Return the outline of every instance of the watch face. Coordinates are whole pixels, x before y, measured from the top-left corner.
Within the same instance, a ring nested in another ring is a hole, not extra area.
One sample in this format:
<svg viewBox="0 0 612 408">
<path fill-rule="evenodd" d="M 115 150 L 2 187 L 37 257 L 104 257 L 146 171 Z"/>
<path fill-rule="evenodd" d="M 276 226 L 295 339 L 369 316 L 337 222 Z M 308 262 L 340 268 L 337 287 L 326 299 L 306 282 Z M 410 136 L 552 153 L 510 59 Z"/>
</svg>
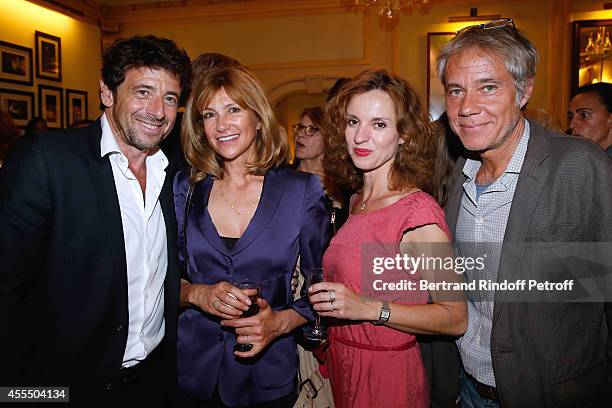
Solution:
<svg viewBox="0 0 612 408">
<path fill-rule="evenodd" d="M 389 319 L 390 315 L 390 310 L 382 310 L 380 314 L 380 319 L 385 321 Z"/>
</svg>

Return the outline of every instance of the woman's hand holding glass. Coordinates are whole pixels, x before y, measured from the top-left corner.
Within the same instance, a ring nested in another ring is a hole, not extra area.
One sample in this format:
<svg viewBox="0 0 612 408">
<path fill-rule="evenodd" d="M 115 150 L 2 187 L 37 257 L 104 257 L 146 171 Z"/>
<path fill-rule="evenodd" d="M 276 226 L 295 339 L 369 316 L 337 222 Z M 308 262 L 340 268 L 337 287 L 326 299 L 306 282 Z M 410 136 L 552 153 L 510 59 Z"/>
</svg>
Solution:
<svg viewBox="0 0 612 408">
<path fill-rule="evenodd" d="M 238 288 L 227 282 L 223 281 L 213 285 L 197 284 L 189 284 L 187 299 L 189 303 L 199 308 L 205 312 L 223 319 L 236 319 L 240 317 L 249 309 L 251 302 L 248 295 Z"/>
<path fill-rule="evenodd" d="M 349 320 L 370 321 L 377 320 L 381 302 L 374 299 L 367 298 L 355 292 L 342 283 L 326 282 L 321 282 L 313 285 L 309 288 L 310 300 L 314 310 L 321 316 Z"/>
<path fill-rule="evenodd" d="M 234 355 L 241 358 L 248 358 L 256 356 L 260 352 L 277 337 L 287 332 L 287 320 L 284 315 L 291 310 L 274 311 L 265 299 L 258 298 L 257 303 L 259 307 L 259 312 L 254 316 L 228 320 L 223 320 L 220 325 L 234 328 L 237 336 L 237 342 L 243 344 L 251 344 L 252 348 L 245 352 L 235 351 Z"/>
</svg>

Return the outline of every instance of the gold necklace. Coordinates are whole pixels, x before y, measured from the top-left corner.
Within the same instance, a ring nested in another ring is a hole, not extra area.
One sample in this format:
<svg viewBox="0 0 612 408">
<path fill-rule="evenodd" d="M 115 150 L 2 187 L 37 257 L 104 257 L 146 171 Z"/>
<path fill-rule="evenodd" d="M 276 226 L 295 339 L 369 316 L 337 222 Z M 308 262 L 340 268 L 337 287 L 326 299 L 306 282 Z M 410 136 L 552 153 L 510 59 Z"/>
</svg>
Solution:
<svg viewBox="0 0 612 408">
<path fill-rule="evenodd" d="M 261 196 L 259 194 L 258 196 L 254 203 L 252 203 L 250 207 L 246 211 L 242 212 L 237 209 L 234 204 L 231 203 L 225 196 L 222 189 L 220 187 L 219 189 L 220 195 L 222 198 L 230 207 L 237 215 L 245 216 L 246 215 L 250 215 L 253 213 L 257 206 Z"/>
</svg>

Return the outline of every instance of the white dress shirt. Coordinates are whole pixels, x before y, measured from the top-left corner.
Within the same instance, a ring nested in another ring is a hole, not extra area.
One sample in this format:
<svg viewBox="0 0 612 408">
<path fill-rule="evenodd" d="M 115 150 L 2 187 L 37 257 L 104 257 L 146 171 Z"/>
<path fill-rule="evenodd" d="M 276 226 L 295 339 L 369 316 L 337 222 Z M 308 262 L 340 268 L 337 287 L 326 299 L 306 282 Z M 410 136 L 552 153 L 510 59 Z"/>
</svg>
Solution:
<svg viewBox="0 0 612 408">
<path fill-rule="evenodd" d="M 126 156 L 121 152 L 105 115 L 101 119 L 102 128 L 101 149 L 101 156 L 109 156 L 120 207 L 126 255 L 128 294 L 128 311 L 129 321 L 127 342 L 123 359 L 123 367 L 130 367 L 145 359 L 157 346 L 165 335 L 164 307 L 164 282 L 168 264 L 166 228 L 159 200 L 159 196 L 166 176 L 165 169 L 169 163 L 161 149 L 146 158 L 146 190 L 144 195 L 137 179 L 129 168 Z"/>
</svg>

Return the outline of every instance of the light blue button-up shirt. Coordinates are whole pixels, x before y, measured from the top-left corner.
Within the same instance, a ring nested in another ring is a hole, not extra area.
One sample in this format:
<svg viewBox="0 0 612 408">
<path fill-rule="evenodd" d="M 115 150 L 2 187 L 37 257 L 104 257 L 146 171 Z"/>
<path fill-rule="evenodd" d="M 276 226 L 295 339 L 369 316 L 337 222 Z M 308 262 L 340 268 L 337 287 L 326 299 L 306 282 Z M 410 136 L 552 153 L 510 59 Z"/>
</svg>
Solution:
<svg viewBox="0 0 612 408">
<path fill-rule="evenodd" d="M 464 192 L 461 202 L 455 233 L 455 243 L 457 256 L 470 257 L 485 257 L 485 268 L 481 270 L 473 269 L 465 271 L 467 282 L 482 279 L 496 281 L 501 253 L 501 247 L 516 186 L 527 148 L 529 137 L 529 124 L 525 119 L 525 127 L 518 145 L 504 173 L 477 195 L 476 175 L 481 165 L 480 161 L 467 159 L 462 171 L 468 179 L 463 185 Z M 457 342 L 465 371 L 480 382 L 495 387 L 495 381 L 491 356 L 490 341 L 492 325 L 494 292 L 490 291 L 480 291 L 476 290 L 468 295 L 468 324 L 466 332 Z"/>
</svg>

